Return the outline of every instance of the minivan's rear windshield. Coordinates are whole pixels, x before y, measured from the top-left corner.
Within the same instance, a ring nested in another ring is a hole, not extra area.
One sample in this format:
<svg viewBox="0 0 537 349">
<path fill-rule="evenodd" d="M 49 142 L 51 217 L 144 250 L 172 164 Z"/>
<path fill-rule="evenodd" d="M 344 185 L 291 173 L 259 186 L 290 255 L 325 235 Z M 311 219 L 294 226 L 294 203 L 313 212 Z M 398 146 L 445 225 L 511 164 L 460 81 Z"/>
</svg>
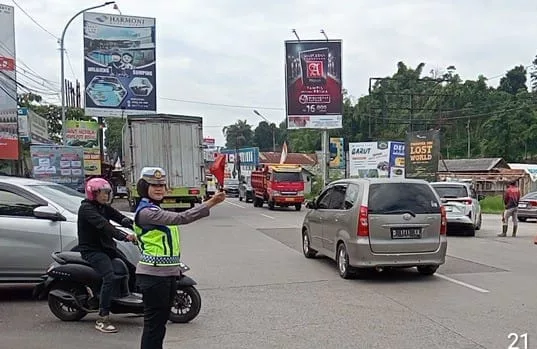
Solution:
<svg viewBox="0 0 537 349">
<path fill-rule="evenodd" d="M 468 197 L 468 195 L 466 187 L 461 185 L 433 185 L 433 187 L 441 198 L 445 198 L 444 197 L 448 198 L 450 197 L 455 198 Z"/>
<path fill-rule="evenodd" d="M 371 185 L 369 190 L 368 207 L 370 213 L 375 214 L 396 214 L 410 211 L 416 214 L 440 213 L 440 205 L 433 191 L 428 185 L 413 183 L 380 183 Z"/>
<path fill-rule="evenodd" d="M 273 174 L 273 178 L 274 182 L 298 182 L 302 181 L 302 177 L 301 173 L 297 172 L 274 172 Z"/>
</svg>

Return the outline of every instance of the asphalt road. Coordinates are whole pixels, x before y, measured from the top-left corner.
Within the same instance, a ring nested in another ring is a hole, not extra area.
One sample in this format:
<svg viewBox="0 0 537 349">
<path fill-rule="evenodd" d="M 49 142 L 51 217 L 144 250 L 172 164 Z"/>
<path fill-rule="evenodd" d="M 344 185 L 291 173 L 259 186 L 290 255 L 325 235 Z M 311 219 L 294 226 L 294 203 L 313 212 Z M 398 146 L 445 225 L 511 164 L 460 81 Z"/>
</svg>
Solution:
<svg viewBox="0 0 537 349">
<path fill-rule="evenodd" d="M 537 328 L 535 324 L 537 280 L 537 247 L 531 242 L 537 231 L 537 223 L 520 223 L 518 238 L 499 238 L 495 236 L 501 228 L 499 216 L 484 216 L 483 229 L 474 237 L 450 237 L 447 262 L 434 277 L 423 277 L 413 270 L 376 274 L 364 280 L 344 280 L 339 277 L 334 263 L 325 258 L 307 260 L 301 255 L 299 228 L 305 212 L 286 210 L 272 211 L 229 199 L 213 210 L 210 218 L 182 227 L 183 260 L 193 268 L 188 274 L 198 281 L 203 301 L 201 313 L 191 324 L 168 325 L 166 348 L 381 348 L 385 349 L 478 348 L 537 348 Z M 45 302 L 30 299 L 31 288 L 23 286 L 0 286 L 0 348 L 70 348 L 138 348 L 142 326 L 142 318 L 119 315 L 113 316 L 121 330 L 116 334 L 102 334 L 93 329 L 94 315 L 76 323 L 61 322 L 51 314 Z M 514 338 L 511 333 L 521 336 L 527 332 L 528 347 L 522 338 L 511 347 Z"/>
</svg>

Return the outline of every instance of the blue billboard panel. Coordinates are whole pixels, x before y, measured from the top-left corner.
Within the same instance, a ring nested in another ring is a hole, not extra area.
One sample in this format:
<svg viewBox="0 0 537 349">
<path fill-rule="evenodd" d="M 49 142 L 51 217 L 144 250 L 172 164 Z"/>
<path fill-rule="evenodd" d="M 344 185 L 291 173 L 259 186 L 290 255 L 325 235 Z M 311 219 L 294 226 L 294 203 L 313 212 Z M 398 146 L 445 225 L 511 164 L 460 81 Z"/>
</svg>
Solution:
<svg viewBox="0 0 537 349">
<path fill-rule="evenodd" d="M 85 94 L 85 114 L 96 117 L 123 116 L 137 114 L 145 114 L 156 113 L 156 76 L 155 37 L 155 19 L 151 18 L 84 12 L 84 50 Z"/>
</svg>

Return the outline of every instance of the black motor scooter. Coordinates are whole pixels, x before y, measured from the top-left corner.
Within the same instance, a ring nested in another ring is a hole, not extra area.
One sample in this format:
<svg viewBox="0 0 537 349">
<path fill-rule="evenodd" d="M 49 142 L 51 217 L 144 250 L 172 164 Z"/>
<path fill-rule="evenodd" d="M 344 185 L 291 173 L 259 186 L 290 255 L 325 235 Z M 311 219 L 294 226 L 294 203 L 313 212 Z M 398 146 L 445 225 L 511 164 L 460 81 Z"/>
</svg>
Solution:
<svg viewBox="0 0 537 349">
<path fill-rule="evenodd" d="M 43 277 L 43 281 L 34 289 L 34 296 L 39 299 L 43 299 L 48 296 L 48 304 L 51 311 L 57 318 L 63 321 L 79 321 L 89 313 L 99 313 L 99 297 L 102 280 L 100 276 L 81 256 L 80 252 L 68 251 L 52 253 L 53 262 Z M 201 296 L 195 287 L 197 283 L 183 273 L 191 269 L 181 262 L 181 274 L 177 279 L 177 292 L 170 311 L 169 320 L 175 323 L 186 323 L 194 319 L 199 313 L 201 306 Z M 128 298 L 114 298 L 111 305 L 111 314 L 133 314 L 142 315 L 144 307 L 140 293 L 132 293 Z M 114 260 L 114 268 L 123 269 L 124 278 L 129 277 L 129 286 L 123 286 L 135 291 L 135 262 L 120 254 L 120 259 Z M 127 285 L 123 280 L 118 280 L 117 285 Z M 115 296 L 119 296 L 120 287 L 116 287 L 116 292 Z M 121 269 L 114 274 L 120 278 Z"/>
</svg>

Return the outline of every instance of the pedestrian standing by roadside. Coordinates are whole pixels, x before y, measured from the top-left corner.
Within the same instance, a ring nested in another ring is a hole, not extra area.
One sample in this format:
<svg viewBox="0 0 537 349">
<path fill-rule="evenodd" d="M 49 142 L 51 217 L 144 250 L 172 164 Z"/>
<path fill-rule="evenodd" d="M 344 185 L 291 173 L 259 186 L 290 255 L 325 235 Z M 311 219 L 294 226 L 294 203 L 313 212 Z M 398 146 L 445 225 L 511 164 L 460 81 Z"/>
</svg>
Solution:
<svg viewBox="0 0 537 349">
<path fill-rule="evenodd" d="M 179 225 L 187 224 L 208 216 L 212 207 L 225 200 L 225 193 L 218 192 L 210 199 L 198 206 L 181 213 L 172 212 L 161 209 L 160 204 L 166 192 L 166 175 L 164 169 L 156 167 L 142 169 L 141 177 L 137 183 L 137 191 L 141 198 L 134 217 L 134 230 L 138 237 L 142 251 L 142 255 L 136 270 L 137 281 L 143 295 L 144 307 L 144 325 L 141 343 L 141 349 L 162 349 L 170 311 L 176 292 L 176 279 L 180 274 L 180 236 Z"/>
<path fill-rule="evenodd" d="M 516 237 L 517 230 L 518 226 L 518 219 L 517 214 L 520 197 L 520 191 L 517 185 L 516 181 L 511 181 L 506 189 L 503 197 L 505 210 L 504 209 L 502 220 L 502 233 L 497 236 L 504 237 L 507 235 L 508 225 L 509 218 L 511 218 L 513 223 L 513 229 L 512 236 Z"/>
</svg>

